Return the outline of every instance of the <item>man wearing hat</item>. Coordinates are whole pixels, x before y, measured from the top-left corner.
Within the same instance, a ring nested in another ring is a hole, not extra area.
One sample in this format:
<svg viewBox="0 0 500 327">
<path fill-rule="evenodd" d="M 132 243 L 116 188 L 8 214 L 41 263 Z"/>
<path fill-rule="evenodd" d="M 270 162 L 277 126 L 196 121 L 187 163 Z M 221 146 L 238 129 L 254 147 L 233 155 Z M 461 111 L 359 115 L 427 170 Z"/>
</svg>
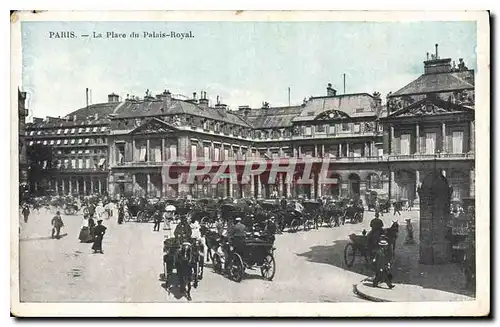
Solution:
<svg viewBox="0 0 500 327">
<path fill-rule="evenodd" d="M 107 228 L 106 227 L 102 225 L 102 219 L 97 220 L 97 225 L 98 226 L 94 227 L 93 233 L 94 241 L 92 246 L 92 250 L 94 250 L 94 254 L 98 252 L 102 254 L 103 253 L 102 248 L 102 240 Z"/>
<path fill-rule="evenodd" d="M 235 223 L 230 228 L 228 232 L 228 237 L 230 245 L 233 247 L 233 252 L 240 254 L 243 252 L 245 243 L 245 232 L 246 226 L 240 221 L 243 220 L 239 217 L 235 218 Z M 225 270 L 227 271 L 229 260 L 225 260 Z"/>
<path fill-rule="evenodd" d="M 382 236 L 379 240 L 377 249 L 375 250 L 373 262 L 375 267 L 375 276 L 373 282 L 373 287 L 377 287 L 381 283 L 386 283 L 391 290 L 394 286 L 392 283 L 392 276 L 390 259 L 389 252 L 389 243 L 386 237 Z"/>
<path fill-rule="evenodd" d="M 368 233 L 367 238 L 369 249 L 374 249 L 377 245 L 377 243 L 379 239 L 383 232 L 383 221 L 379 218 L 379 214 L 377 211 L 375 214 L 375 218 L 371 220 L 370 225 L 371 229 L 372 230 Z"/>
<path fill-rule="evenodd" d="M 53 225 L 51 237 L 54 238 L 59 239 L 60 237 L 60 230 L 64 225 L 60 213 L 60 211 L 57 211 L 56 214 L 51 221 L 52 227 Z"/>
<path fill-rule="evenodd" d="M 182 215 L 180 223 L 176 226 L 174 233 L 174 237 L 181 242 L 188 241 L 188 243 L 191 239 L 192 231 L 186 215 Z"/>
</svg>

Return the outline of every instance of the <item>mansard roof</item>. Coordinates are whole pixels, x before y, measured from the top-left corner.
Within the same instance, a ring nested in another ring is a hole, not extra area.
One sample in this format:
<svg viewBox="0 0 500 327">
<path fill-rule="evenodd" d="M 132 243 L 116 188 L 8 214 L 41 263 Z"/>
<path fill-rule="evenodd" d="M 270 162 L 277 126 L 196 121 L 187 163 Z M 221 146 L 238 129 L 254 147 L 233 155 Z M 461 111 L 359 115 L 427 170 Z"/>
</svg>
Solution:
<svg viewBox="0 0 500 327">
<path fill-rule="evenodd" d="M 141 121 L 138 117 L 137 126 L 128 134 L 145 134 L 168 133 L 173 133 L 178 131 L 178 128 L 162 120 L 157 118 L 152 118 L 143 120 Z"/>
<path fill-rule="evenodd" d="M 258 109 L 250 109 L 244 119 L 251 124 L 253 128 L 257 129 L 274 128 L 281 128 L 288 127 L 292 126 L 293 120 L 296 116 L 300 114 L 303 106 L 292 106 L 288 107 L 274 107 Z"/>
<path fill-rule="evenodd" d="M 467 70 L 467 71 L 424 74 L 397 91 L 389 95 L 389 97 L 393 97 L 405 95 L 420 94 L 451 91 L 459 90 L 474 89 L 474 70 Z"/>
</svg>

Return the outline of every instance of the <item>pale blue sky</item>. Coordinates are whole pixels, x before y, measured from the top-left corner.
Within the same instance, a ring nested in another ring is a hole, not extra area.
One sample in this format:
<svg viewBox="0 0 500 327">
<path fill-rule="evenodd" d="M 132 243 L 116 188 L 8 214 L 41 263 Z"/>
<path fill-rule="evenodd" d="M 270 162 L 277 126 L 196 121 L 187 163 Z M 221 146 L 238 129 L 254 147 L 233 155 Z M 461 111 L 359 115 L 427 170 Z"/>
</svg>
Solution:
<svg viewBox="0 0 500 327">
<path fill-rule="evenodd" d="M 173 93 L 191 97 L 193 92 L 205 91 L 213 103 L 219 94 L 222 101 L 235 109 L 239 104 L 259 107 L 264 100 L 275 106 L 287 105 L 290 86 L 292 104 L 300 104 L 303 98 L 315 95 L 325 95 L 326 84 L 330 81 L 339 92 L 343 91 L 342 74 L 346 73 L 347 93 L 380 91 L 384 97 L 390 91 L 395 91 L 422 74 L 426 52 L 434 53 L 434 44 L 438 42 L 440 57 L 463 58 L 470 68 L 476 68 L 476 23 L 471 22 L 366 23 L 358 22 L 124 22 L 23 22 L 22 26 L 23 66 L 21 88 L 29 93 L 29 107 L 36 117 L 62 116 L 85 105 L 85 87 L 92 89 L 92 103 L 107 102 L 107 94 L 114 92 L 125 98 L 127 93 L 143 97 L 146 88 L 156 94 L 168 88 Z M 75 31 L 76 35 L 112 31 L 129 34 L 133 31 L 179 32 L 192 31 L 195 37 L 186 40 L 129 38 L 123 40 L 78 38 L 74 39 L 49 39 L 49 31 L 71 31 Z"/>
</svg>

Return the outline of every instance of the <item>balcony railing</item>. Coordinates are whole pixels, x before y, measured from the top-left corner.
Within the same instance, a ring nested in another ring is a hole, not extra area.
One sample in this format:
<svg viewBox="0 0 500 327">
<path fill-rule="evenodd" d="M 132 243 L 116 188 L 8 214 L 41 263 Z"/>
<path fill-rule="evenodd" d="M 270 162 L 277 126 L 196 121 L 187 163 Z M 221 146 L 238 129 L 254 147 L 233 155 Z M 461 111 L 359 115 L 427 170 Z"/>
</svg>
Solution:
<svg viewBox="0 0 500 327">
<path fill-rule="evenodd" d="M 225 161 L 234 162 L 238 165 L 244 164 L 247 161 L 255 161 L 264 160 L 270 162 L 274 160 L 280 160 L 284 162 L 289 161 L 295 161 L 298 163 L 321 163 L 327 160 L 333 163 L 382 163 L 402 161 L 428 161 L 437 160 L 441 161 L 446 160 L 453 160 L 474 159 L 474 153 L 458 153 L 456 154 L 439 154 L 435 155 L 425 154 L 399 155 L 367 156 L 329 157 L 303 157 L 297 158 L 293 157 L 267 158 L 262 157 L 258 158 L 257 157 L 240 160 L 234 158 L 230 158 Z M 117 163 L 111 166 L 114 167 L 160 167 L 167 164 L 172 165 L 185 165 L 191 162 L 196 162 L 201 164 L 205 162 L 209 162 L 215 165 L 219 165 L 223 163 L 223 160 L 209 160 L 205 161 L 200 158 L 197 160 L 179 160 L 175 162 L 170 161 L 150 162 L 141 161 L 139 162 L 127 162 Z"/>
<path fill-rule="evenodd" d="M 292 141 L 293 140 L 311 139 L 332 138 L 353 138 L 370 137 L 374 137 L 379 135 L 379 133 L 375 132 L 361 132 L 357 133 L 353 132 L 346 132 L 326 133 L 327 132 L 321 133 L 317 132 L 313 135 L 295 135 L 291 136 Z"/>
</svg>

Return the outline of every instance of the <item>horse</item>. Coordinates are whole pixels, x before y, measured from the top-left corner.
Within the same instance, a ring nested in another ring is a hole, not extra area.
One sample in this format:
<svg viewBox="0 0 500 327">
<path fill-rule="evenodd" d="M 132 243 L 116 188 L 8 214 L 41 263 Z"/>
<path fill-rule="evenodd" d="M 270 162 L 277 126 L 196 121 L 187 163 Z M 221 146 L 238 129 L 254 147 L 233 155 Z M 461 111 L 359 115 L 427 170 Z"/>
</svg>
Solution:
<svg viewBox="0 0 500 327">
<path fill-rule="evenodd" d="M 193 272 L 193 249 L 191 243 L 187 242 L 183 242 L 178 252 L 176 265 L 177 273 L 179 281 L 180 292 L 186 295 L 186 298 L 191 302 L 191 284 Z M 197 287 L 197 285 L 194 286 Z"/>
<path fill-rule="evenodd" d="M 207 262 L 213 260 L 212 249 L 215 253 L 216 252 L 220 245 L 220 235 L 216 232 L 209 230 L 206 226 L 202 225 L 200 228 L 200 233 L 202 237 L 205 237 L 205 243 L 207 250 Z"/>
<path fill-rule="evenodd" d="M 391 226 L 390 227 L 383 230 L 383 234 L 387 237 L 389 244 L 392 248 L 392 253 L 396 252 L 395 251 L 396 244 L 396 240 L 398 236 L 399 228 L 399 224 L 397 221 L 393 221 Z"/>
</svg>

